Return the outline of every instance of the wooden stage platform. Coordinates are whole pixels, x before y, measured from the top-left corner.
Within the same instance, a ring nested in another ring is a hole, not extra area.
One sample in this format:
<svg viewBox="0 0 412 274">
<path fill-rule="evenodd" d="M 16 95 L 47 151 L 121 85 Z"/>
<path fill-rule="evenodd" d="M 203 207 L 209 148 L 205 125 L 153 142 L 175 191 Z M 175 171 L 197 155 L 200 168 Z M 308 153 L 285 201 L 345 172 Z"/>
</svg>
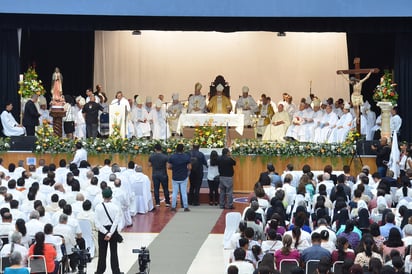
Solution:
<svg viewBox="0 0 412 274">
<path fill-rule="evenodd" d="M 349 165 L 352 157 L 340 157 L 330 158 L 310 157 L 306 158 L 302 157 L 268 156 L 232 156 L 236 161 L 234 180 L 234 192 L 247 193 L 252 191 L 254 185 L 257 181 L 261 172 L 265 171 L 267 163 L 272 162 L 275 166 L 277 172 L 281 174 L 288 163 L 294 164 L 294 170 L 301 170 L 303 165 L 309 164 L 313 170 L 323 170 L 324 166 L 330 164 L 334 170 L 342 170 L 344 165 Z M 128 161 L 132 160 L 143 167 L 143 172 L 151 178 L 151 169 L 148 165 L 148 155 L 127 155 L 113 154 L 111 155 L 97 154 L 95 155 L 89 155 L 88 159 L 89 163 L 93 166 L 103 165 L 104 159 L 111 159 L 112 163 L 116 163 L 126 168 Z M 38 159 L 45 159 L 46 163 L 53 163 L 58 166 L 60 159 L 65 159 L 69 163 L 73 158 L 73 154 L 60 154 L 56 155 L 48 154 L 38 154 L 22 152 L 8 152 L 0 155 L 3 160 L 3 166 L 7 168 L 9 163 L 13 163 L 17 164 L 20 159 L 26 161 L 27 157 L 32 157 L 36 158 L 38 164 Z M 375 156 L 366 156 L 361 158 L 364 165 L 368 165 L 371 169 L 371 173 L 376 171 Z M 356 175 L 361 171 L 362 167 L 359 158 L 355 158 L 351 166 L 351 171 L 352 175 Z"/>
</svg>

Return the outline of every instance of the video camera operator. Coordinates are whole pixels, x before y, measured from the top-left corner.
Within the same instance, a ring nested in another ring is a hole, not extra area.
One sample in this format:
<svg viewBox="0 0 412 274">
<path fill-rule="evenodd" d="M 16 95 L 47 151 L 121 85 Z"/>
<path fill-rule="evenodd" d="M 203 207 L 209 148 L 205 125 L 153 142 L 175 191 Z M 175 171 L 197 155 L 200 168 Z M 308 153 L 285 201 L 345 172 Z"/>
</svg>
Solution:
<svg viewBox="0 0 412 274">
<path fill-rule="evenodd" d="M 107 248 L 110 243 L 110 261 L 111 269 L 113 274 L 121 274 L 124 272 L 120 272 L 119 265 L 117 248 L 117 244 L 123 240 L 121 236 L 117 230 L 118 225 L 122 217 L 122 213 L 119 207 L 115 204 L 111 202 L 112 196 L 112 190 L 109 188 L 107 188 L 102 191 L 104 202 L 96 205 L 95 212 L 95 225 L 98 231 L 98 247 L 99 253 L 97 269 L 95 273 L 98 274 L 103 274 L 106 269 L 106 264 Z"/>
<path fill-rule="evenodd" d="M 139 255 L 138 254 L 139 273 L 137 274 L 148 274 L 150 271 L 150 253 L 148 249 L 145 247 L 143 246 L 139 249 L 133 249 L 132 252 L 134 253 L 138 253 Z"/>
</svg>

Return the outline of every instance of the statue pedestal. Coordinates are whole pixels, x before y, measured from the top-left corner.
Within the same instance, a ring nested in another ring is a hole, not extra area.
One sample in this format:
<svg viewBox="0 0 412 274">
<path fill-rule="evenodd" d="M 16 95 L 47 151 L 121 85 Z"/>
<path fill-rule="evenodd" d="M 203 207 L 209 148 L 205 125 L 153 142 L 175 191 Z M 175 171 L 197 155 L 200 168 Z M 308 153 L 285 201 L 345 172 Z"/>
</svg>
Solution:
<svg viewBox="0 0 412 274">
<path fill-rule="evenodd" d="M 381 101 L 376 104 L 381 108 L 382 121 L 381 128 L 381 137 L 385 137 L 387 138 L 389 143 L 390 143 L 391 137 L 390 123 L 391 111 L 393 107 L 392 103 L 391 102 Z"/>
<path fill-rule="evenodd" d="M 63 134 L 62 128 L 63 130 L 62 123 L 62 118 L 65 117 L 66 113 L 66 112 L 63 107 L 55 107 L 53 106 L 50 111 L 50 116 L 53 117 L 53 128 L 54 134 L 60 137 L 62 137 L 62 132 Z"/>
</svg>

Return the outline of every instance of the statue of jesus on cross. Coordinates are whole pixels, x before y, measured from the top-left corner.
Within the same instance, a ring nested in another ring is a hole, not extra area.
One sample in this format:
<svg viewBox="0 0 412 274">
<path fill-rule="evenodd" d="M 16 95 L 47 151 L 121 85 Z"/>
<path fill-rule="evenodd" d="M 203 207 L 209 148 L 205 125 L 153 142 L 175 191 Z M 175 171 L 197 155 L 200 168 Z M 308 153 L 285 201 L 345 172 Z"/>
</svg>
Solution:
<svg viewBox="0 0 412 274">
<path fill-rule="evenodd" d="M 360 132 L 360 106 L 363 105 L 363 97 L 361 93 L 363 83 L 369 78 L 372 73 L 379 73 L 379 68 L 365 69 L 360 69 L 360 57 L 354 58 L 355 69 L 343 70 L 338 70 L 336 74 L 342 75 L 347 82 L 352 86 L 353 90 L 351 97 L 351 101 L 355 111 L 356 117 L 356 123 L 358 132 Z M 343 74 L 355 74 L 355 77 L 346 78 Z M 360 79 L 360 74 L 367 74 L 363 79 Z"/>
</svg>

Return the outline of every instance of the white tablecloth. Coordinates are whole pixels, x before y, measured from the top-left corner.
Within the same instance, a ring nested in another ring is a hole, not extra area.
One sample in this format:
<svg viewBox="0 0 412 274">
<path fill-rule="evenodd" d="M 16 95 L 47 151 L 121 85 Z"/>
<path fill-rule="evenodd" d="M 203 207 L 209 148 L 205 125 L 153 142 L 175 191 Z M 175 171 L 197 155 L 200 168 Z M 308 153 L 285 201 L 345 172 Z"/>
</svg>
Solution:
<svg viewBox="0 0 412 274">
<path fill-rule="evenodd" d="M 244 121 L 244 114 L 181 114 L 178 121 L 177 132 L 180 133 L 182 132 L 183 127 L 209 126 L 224 126 L 235 127 L 235 130 L 241 135 L 243 135 Z"/>
</svg>

